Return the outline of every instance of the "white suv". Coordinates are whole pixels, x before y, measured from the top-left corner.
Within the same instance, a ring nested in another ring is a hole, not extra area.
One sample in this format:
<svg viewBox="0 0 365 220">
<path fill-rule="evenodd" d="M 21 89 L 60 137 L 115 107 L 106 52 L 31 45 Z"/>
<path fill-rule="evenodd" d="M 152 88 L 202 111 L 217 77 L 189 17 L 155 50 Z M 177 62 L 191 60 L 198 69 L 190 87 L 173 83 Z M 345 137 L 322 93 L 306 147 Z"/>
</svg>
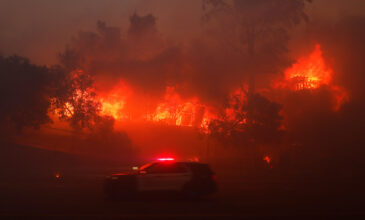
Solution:
<svg viewBox="0 0 365 220">
<path fill-rule="evenodd" d="M 135 172 L 125 173 L 117 173 L 106 177 L 104 184 L 104 192 L 110 197 L 125 196 L 125 197 L 144 192 L 180 192 L 187 196 L 192 197 L 207 195 L 216 192 L 217 190 L 216 178 L 209 165 L 196 162 L 175 162 L 174 160 L 161 160 L 157 162 L 147 164 L 143 166 Z"/>
</svg>

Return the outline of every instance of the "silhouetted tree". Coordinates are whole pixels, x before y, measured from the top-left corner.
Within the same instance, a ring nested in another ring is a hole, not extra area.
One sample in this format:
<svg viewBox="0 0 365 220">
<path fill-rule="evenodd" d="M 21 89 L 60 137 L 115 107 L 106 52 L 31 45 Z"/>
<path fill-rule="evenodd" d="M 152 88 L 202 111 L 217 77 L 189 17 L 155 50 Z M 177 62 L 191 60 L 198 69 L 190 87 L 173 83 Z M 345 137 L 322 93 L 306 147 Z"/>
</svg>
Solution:
<svg viewBox="0 0 365 220">
<path fill-rule="evenodd" d="M 47 113 L 50 105 L 49 83 L 51 79 L 48 75 L 48 69 L 44 66 L 40 66 L 32 64 L 25 58 L 17 56 L 12 56 L 10 57 L 0 57 L 0 123 L 2 128 L 7 133 L 15 130 L 19 132 L 25 127 L 39 128 L 43 124 L 47 123 L 51 121 Z"/>
<path fill-rule="evenodd" d="M 280 104 L 270 101 L 266 98 L 258 94 L 254 94 L 251 99 L 243 99 L 242 95 L 235 95 L 233 98 L 234 101 L 228 104 L 227 109 L 230 109 L 229 113 L 223 113 L 220 118 L 212 121 L 209 125 L 210 136 L 230 145 L 243 146 L 254 146 L 258 144 L 263 144 L 261 145 L 277 143 L 280 139 L 281 135 L 280 127 L 282 123 L 282 118 L 279 113 L 282 107 Z M 247 123 L 248 112 L 252 112 L 251 119 L 252 119 L 251 123 Z"/>
<path fill-rule="evenodd" d="M 133 37 L 139 38 L 148 35 L 152 35 L 157 33 L 156 22 L 156 17 L 151 14 L 149 14 L 145 16 L 141 16 L 136 13 L 134 13 L 130 18 L 130 26 L 127 33 Z"/>
<path fill-rule="evenodd" d="M 203 7 L 206 13 L 204 17 L 206 21 L 214 21 L 218 24 L 218 28 L 212 28 L 220 32 L 216 34 L 220 40 L 242 58 L 240 61 L 244 71 L 248 79 L 247 102 L 253 107 L 257 105 L 252 102 L 256 101 L 255 94 L 255 79 L 257 74 L 274 73 L 279 73 L 283 67 L 287 66 L 290 62 L 287 56 L 287 44 L 289 40 L 289 33 L 290 29 L 302 21 L 308 19 L 305 10 L 306 2 L 311 2 L 311 0 L 231 0 L 203 0 Z M 255 108 L 248 108 L 246 114 L 246 123 L 254 125 Z"/>
<path fill-rule="evenodd" d="M 93 89 L 93 81 L 90 75 L 82 71 L 73 71 L 69 72 L 66 68 L 59 66 L 54 66 L 49 68 L 45 66 L 38 66 L 30 63 L 28 59 L 17 56 L 7 57 L 9 58 L 0 57 L 0 119 L 1 126 L 5 131 L 9 131 L 15 130 L 19 132 L 25 127 L 39 128 L 43 124 L 49 123 L 52 121 L 49 116 L 49 111 L 55 111 L 61 119 L 70 122 L 71 126 L 75 128 L 93 127 L 100 118 L 99 114 L 100 108 L 100 104 L 95 98 L 95 93 Z"/>
<path fill-rule="evenodd" d="M 287 45 L 289 38 L 289 30 L 303 20 L 308 20 L 305 10 L 305 2 L 311 2 L 311 0 L 216 0 L 203 0 L 203 7 L 206 13 L 204 17 L 206 21 L 210 21 L 214 20 L 220 24 L 218 29 L 219 33 L 218 35 L 222 37 L 224 43 L 232 48 L 242 57 L 242 62 L 246 63 L 246 68 L 249 78 L 249 96 L 254 94 L 255 89 L 255 74 L 269 73 L 277 73 L 280 67 L 287 64 L 288 60 L 284 57 L 287 51 Z"/>
<path fill-rule="evenodd" d="M 81 70 L 77 70 L 70 72 L 66 71 L 60 67 L 55 67 L 52 69 L 56 74 L 58 79 L 53 81 L 53 89 L 54 87 L 52 102 L 52 110 L 57 113 L 60 119 L 63 120 L 68 121 L 73 128 L 93 128 L 101 118 L 100 114 L 101 106 L 100 102 L 96 98 L 96 94 L 94 90 L 92 77 L 88 74 Z"/>
</svg>

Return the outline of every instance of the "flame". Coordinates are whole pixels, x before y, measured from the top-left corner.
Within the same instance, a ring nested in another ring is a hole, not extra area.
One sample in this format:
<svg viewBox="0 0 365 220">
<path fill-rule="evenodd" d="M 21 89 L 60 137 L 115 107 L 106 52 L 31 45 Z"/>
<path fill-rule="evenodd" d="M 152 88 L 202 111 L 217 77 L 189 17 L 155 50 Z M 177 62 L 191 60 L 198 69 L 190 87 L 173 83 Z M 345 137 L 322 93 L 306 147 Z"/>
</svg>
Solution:
<svg viewBox="0 0 365 220">
<path fill-rule="evenodd" d="M 61 174 L 57 172 L 57 173 L 54 174 L 54 176 L 56 179 L 60 179 L 61 178 Z"/>
<path fill-rule="evenodd" d="M 270 164 L 272 159 L 270 156 L 266 155 L 263 159 L 267 164 Z"/>
<path fill-rule="evenodd" d="M 111 91 L 105 94 L 101 94 L 98 98 L 101 104 L 101 115 L 104 115 L 111 116 L 116 120 L 121 120 L 127 117 L 127 115 L 125 111 L 124 110 L 126 104 L 126 100 L 130 95 L 131 97 L 132 92 L 131 88 L 124 82 L 120 81 Z"/>
<path fill-rule="evenodd" d="M 150 115 L 150 120 L 157 122 L 162 122 L 171 125 L 183 126 L 196 127 L 202 127 L 208 120 L 204 105 L 200 104 L 197 98 L 193 98 L 187 101 L 182 100 L 182 99 L 175 91 L 175 87 L 166 87 L 166 94 L 163 102 L 159 103 L 157 107 L 155 112 Z"/>
<path fill-rule="evenodd" d="M 68 102 L 66 102 L 65 105 L 66 110 L 65 115 L 69 118 L 71 118 L 74 113 L 74 107 Z"/>
<path fill-rule="evenodd" d="M 121 112 L 125 104 L 126 103 L 122 100 L 118 101 L 109 101 L 102 99 L 100 99 L 101 105 L 102 103 L 101 114 L 103 115 L 107 115 L 111 116 L 115 119 L 117 120 L 122 118 L 123 116 L 122 112 Z"/>
<path fill-rule="evenodd" d="M 267 155 L 263 157 L 263 159 L 266 163 L 268 168 L 271 169 L 273 168 L 272 163 L 272 157 L 269 155 Z"/>
<path fill-rule="evenodd" d="M 332 69 L 328 68 L 324 60 L 320 44 L 316 44 L 313 52 L 307 57 L 301 57 L 298 61 L 285 71 L 285 79 L 291 83 L 295 90 L 310 89 L 314 89 L 319 87 L 322 85 L 327 85 L 331 83 L 333 73 Z"/>
<path fill-rule="evenodd" d="M 135 97 L 131 97 L 132 91 L 124 82 L 122 82 L 109 92 L 99 95 L 98 98 L 101 104 L 101 115 L 106 115 L 111 116 L 118 121 L 129 120 L 141 120 L 171 125 L 202 128 L 206 130 L 213 115 L 207 111 L 207 106 L 200 103 L 198 98 L 192 98 L 185 100 L 175 91 L 175 87 L 169 86 L 166 89 L 163 99 L 159 102 L 154 110 L 145 112 L 142 116 L 137 116 L 131 117 L 130 114 L 125 107 L 129 98 L 137 98 Z M 129 109 L 129 111 L 133 111 L 133 109 Z"/>
<path fill-rule="evenodd" d="M 307 56 L 304 56 L 300 58 L 289 68 L 285 71 L 284 82 L 282 81 L 276 84 L 274 87 L 288 88 L 295 91 L 308 90 L 313 90 L 318 88 L 324 85 L 328 86 L 335 98 L 335 103 L 333 108 L 336 112 L 348 98 L 347 92 L 341 87 L 333 84 L 333 77 L 334 71 L 326 64 L 320 44 L 316 44 L 313 52 Z"/>
<path fill-rule="evenodd" d="M 247 92 L 247 88 L 245 89 L 242 87 L 240 87 L 232 92 L 229 97 L 228 107 L 225 110 L 225 116 L 226 120 L 236 120 L 237 118 L 237 113 L 241 113 L 242 112 L 237 112 L 238 109 L 236 109 L 237 107 L 239 108 L 243 107 L 241 105 L 247 101 L 247 97 L 244 91 L 246 90 Z M 240 124 L 245 123 L 245 120 L 241 120 Z"/>
<path fill-rule="evenodd" d="M 164 97 L 157 104 L 155 108 L 151 110 L 151 105 L 137 100 L 145 100 L 146 96 L 138 97 L 127 83 L 121 80 L 112 89 L 105 91 L 99 89 L 95 98 L 101 103 L 100 114 L 111 116 L 117 121 L 129 120 L 136 121 L 146 121 L 170 125 L 200 128 L 203 132 L 207 133 L 210 122 L 218 117 L 218 110 L 201 102 L 198 97 L 184 98 L 177 93 L 175 86 L 167 86 Z M 294 91 L 309 90 L 314 90 L 324 85 L 328 86 L 332 92 L 336 100 L 333 109 L 338 110 L 347 98 L 347 92 L 341 87 L 333 84 L 333 75 L 334 71 L 326 64 L 320 44 L 316 44 L 313 51 L 309 55 L 301 57 L 290 67 L 285 71 L 284 80 L 279 81 L 275 86 L 289 89 Z M 228 104 L 223 113 L 223 118 L 228 121 L 237 119 L 237 115 L 241 110 L 239 106 L 247 101 L 246 93 L 247 89 L 243 86 L 231 92 Z M 66 103 L 66 117 L 72 117 L 74 109 L 70 103 Z M 77 91 L 74 95 L 74 100 L 88 96 L 83 93 Z M 73 75 L 77 78 L 84 73 L 80 70 Z M 244 118 L 238 123 L 246 123 Z"/>
</svg>

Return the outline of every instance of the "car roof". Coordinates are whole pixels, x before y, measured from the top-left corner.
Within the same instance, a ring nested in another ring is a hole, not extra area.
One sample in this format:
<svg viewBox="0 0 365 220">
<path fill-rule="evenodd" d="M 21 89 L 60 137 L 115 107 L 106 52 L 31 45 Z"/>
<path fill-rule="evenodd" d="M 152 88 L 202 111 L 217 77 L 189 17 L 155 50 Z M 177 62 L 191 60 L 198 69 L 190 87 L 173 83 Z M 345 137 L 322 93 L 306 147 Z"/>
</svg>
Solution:
<svg viewBox="0 0 365 220">
<path fill-rule="evenodd" d="M 209 166 L 208 164 L 199 162 L 191 161 L 157 161 L 153 162 L 147 163 L 141 166 L 140 169 L 143 169 L 148 167 L 154 164 L 164 164 L 162 163 L 171 164 L 184 164 L 188 166 L 199 165 L 197 166 L 202 165 Z"/>
<path fill-rule="evenodd" d="M 190 165 L 188 164 L 204 164 L 208 165 L 205 163 L 198 162 L 192 161 L 155 161 L 157 162 L 153 162 L 149 164 L 164 163 L 175 163 L 186 164 Z"/>
</svg>

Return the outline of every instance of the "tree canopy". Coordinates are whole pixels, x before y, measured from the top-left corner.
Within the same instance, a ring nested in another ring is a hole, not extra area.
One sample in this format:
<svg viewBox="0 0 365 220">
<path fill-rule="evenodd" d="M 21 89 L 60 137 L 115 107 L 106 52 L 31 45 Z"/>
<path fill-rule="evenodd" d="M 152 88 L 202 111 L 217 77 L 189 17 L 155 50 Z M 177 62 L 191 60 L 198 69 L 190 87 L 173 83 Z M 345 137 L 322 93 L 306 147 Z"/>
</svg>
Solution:
<svg viewBox="0 0 365 220">
<path fill-rule="evenodd" d="M 38 66 L 30 63 L 28 59 L 17 56 L 13 56 L 9 57 L 0 57 L 0 122 L 3 129 L 20 131 L 24 127 L 30 127 L 39 128 L 40 125 L 51 121 L 47 113 L 50 106 L 49 84 L 50 80 L 48 73 L 48 69 L 44 66 Z"/>
<path fill-rule="evenodd" d="M 214 23 L 212 30 L 221 41 L 242 57 L 241 62 L 245 64 L 248 77 L 250 81 L 249 88 L 254 92 L 254 82 L 255 74 L 270 73 L 279 73 L 280 69 L 288 64 L 289 60 L 286 56 L 290 29 L 302 21 L 309 20 L 305 11 L 306 2 L 310 3 L 310 0 L 234 0 L 203 0 L 203 7 L 205 11 L 204 19 L 209 23 Z"/>
</svg>

